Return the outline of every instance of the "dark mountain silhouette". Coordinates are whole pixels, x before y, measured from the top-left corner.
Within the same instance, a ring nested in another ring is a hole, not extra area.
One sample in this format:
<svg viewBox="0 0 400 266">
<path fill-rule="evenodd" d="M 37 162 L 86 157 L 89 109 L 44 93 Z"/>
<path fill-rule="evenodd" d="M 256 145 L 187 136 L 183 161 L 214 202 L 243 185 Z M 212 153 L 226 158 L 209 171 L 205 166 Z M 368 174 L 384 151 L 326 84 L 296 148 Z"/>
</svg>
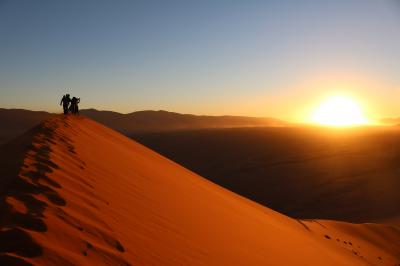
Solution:
<svg viewBox="0 0 400 266">
<path fill-rule="evenodd" d="M 52 114 L 46 112 L 38 111 L 34 111 L 19 109 L 8 109 L 0 108 L 0 123 L 1 127 L 0 134 L 0 143 L 3 143 L 22 134 L 26 131 L 38 124 L 44 120 L 50 117 Z"/>
<path fill-rule="evenodd" d="M 384 124 L 395 125 L 400 125 L 400 117 L 396 117 L 398 118 L 384 118 L 379 121 Z"/>
<path fill-rule="evenodd" d="M 141 132 L 148 132 L 171 131 L 185 129 L 214 128 L 229 127 L 246 127 L 250 126 L 254 127 L 265 126 L 282 126 L 288 123 L 277 119 L 235 116 L 202 116 L 187 114 L 182 114 L 164 111 L 139 111 L 127 114 L 123 114 L 110 111 L 100 111 L 93 109 L 85 109 L 80 111 L 82 115 L 86 116 L 124 134 L 128 135 Z M 21 134 L 25 131 L 52 115 L 51 113 L 44 112 L 40 112 L 18 109 L 0 109 L 0 123 L 2 127 L 0 134 L 0 143 L 3 143 L 13 137 Z"/>
<path fill-rule="evenodd" d="M 127 114 L 122 114 L 109 111 L 100 111 L 93 109 L 88 109 L 86 110 L 82 110 L 81 113 L 94 120 L 108 126 L 125 134 L 129 134 L 139 132 L 148 132 L 171 131 L 186 129 L 215 128 L 234 127 L 249 127 L 272 126 L 283 126 L 288 124 L 288 123 L 278 119 L 270 118 L 246 117 L 242 116 L 212 116 L 185 114 L 165 111 L 162 110 L 158 111 L 139 111 Z"/>
</svg>

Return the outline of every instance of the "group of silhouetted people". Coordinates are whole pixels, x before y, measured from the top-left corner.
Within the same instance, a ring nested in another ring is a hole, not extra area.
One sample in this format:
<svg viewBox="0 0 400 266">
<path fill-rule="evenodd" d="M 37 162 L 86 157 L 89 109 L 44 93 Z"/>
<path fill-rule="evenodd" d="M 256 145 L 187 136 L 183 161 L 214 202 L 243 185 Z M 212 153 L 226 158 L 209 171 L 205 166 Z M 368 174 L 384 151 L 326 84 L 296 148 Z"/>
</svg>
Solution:
<svg viewBox="0 0 400 266">
<path fill-rule="evenodd" d="M 74 97 L 71 99 L 69 94 L 67 94 L 63 96 L 60 103 L 63 107 L 64 114 L 66 115 L 69 113 L 77 115 L 79 115 L 79 110 L 78 105 L 80 102 L 80 98 Z"/>
</svg>

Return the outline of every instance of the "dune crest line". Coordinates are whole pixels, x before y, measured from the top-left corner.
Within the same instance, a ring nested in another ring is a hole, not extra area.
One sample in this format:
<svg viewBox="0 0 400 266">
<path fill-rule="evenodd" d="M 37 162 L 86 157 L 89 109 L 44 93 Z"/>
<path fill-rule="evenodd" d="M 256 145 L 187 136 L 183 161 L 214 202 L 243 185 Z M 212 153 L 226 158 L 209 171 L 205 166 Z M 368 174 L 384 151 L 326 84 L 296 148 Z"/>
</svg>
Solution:
<svg viewBox="0 0 400 266">
<path fill-rule="evenodd" d="M 19 154 L 19 164 L 15 165 L 20 169 L 13 169 L 15 173 L 7 173 L 8 178 L 3 179 L 4 183 L 0 206 L 2 212 L 0 223 L 1 230 L 0 235 L 0 253 L 0 265 L 7 265 L 13 264 L 20 265 L 33 265 L 26 259 L 40 257 L 43 253 L 44 247 L 32 237 L 31 232 L 48 232 L 44 211 L 53 213 L 66 224 L 74 227 L 81 232 L 85 231 L 79 219 L 67 213 L 63 207 L 67 205 L 67 200 L 57 192 L 63 188 L 57 180 L 57 176 L 49 176 L 55 171 L 65 171 L 51 158 L 55 149 L 63 152 L 63 156 L 76 166 L 83 170 L 84 163 L 78 159 L 71 139 L 62 132 L 70 127 L 67 117 L 60 117 L 47 120 L 34 128 L 24 135 L 6 146 L 5 150 L 9 151 L 24 142 L 23 154 Z M 107 245 L 121 252 L 125 251 L 123 246 L 107 234 L 106 230 L 98 228 L 94 230 L 87 230 L 87 234 L 98 238 Z M 116 256 L 105 251 L 100 251 L 110 258 Z M 93 250 L 93 245 L 87 242 L 86 247 Z M 17 159 L 11 157 L 9 161 Z M 118 257 L 116 261 L 122 261 Z M 129 265 L 125 261 L 123 265 Z"/>
</svg>

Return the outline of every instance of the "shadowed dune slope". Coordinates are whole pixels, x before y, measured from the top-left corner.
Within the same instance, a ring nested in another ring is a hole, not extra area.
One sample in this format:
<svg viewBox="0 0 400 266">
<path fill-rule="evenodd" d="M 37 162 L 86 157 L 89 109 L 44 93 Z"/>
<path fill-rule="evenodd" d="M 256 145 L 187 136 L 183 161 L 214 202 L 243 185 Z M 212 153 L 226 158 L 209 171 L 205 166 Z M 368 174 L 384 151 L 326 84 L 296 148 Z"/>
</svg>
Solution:
<svg viewBox="0 0 400 266">
<path fill-rule="evenodd" d="M 0 265 L 264 265 L 400 265 L 400 232 L 397 227 L 374 224 L 354 224 L 314 220 L 306 221 L 294 220 L 232 193 L 208 181 L 139 144 L 87 118 L 55 116 L 1 149 Z"/>
</svg>

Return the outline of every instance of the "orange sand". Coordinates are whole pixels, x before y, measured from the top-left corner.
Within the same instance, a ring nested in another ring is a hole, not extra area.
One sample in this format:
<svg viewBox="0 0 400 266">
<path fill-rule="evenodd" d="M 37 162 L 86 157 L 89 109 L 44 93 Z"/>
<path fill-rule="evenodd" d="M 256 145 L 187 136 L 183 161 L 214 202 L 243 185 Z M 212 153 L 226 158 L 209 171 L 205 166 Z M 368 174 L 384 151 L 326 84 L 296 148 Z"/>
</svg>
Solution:
<svg viewBox="0 0 400 266">
<path fill-rule="evenodd" d="M 400 228 L 393 226 L 370 224 L 353 224 L 330 221 L 300 221 L 292 219 L 241 197 L 214 184 L 120 134 L 86 118 L 56 116 L 46 121 L 39 127 L 3 147 L 1 157 L 1 200 L 0 264 L 69 265 L 330 265 L 400 265 Z"/>
</svg>

